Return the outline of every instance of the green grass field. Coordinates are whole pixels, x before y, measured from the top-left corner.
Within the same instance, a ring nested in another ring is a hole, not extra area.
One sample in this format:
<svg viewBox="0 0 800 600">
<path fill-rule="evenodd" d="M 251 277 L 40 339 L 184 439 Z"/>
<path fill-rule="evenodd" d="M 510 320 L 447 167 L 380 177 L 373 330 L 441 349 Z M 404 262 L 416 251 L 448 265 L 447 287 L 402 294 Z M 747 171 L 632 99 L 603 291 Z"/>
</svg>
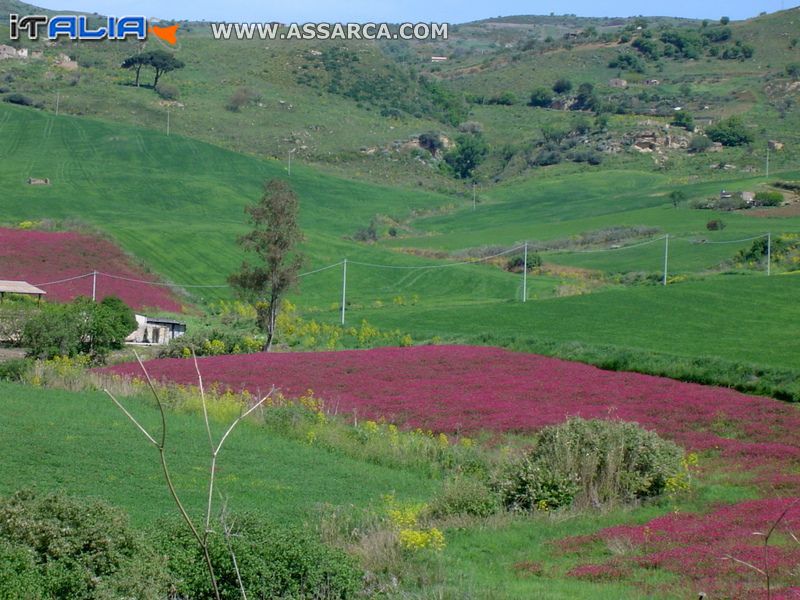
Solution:
<svg viewBox="0 0 800 600">
<path fill-rule="evenodd" d="M 127 511 L 136 527 L 147 527 L 166 515 L 178 516 L 162 477 L 156 451 L 103 393 L 75 393 L 0 382 L 0 438 L 5 456 L 0 466 L 0 495 L 31 486 L 43 491 L 61 490 L 73 495 L 101 498 Z M 446 526 L 447 545 L 441 556 L 422 555 L 408 558 L 427 579 L 404 581 L 401 590 L 411 593 L 429 593 L 431 584 L 447 597 L 504 598 L 532 597 L 554 599 L 599 597 L 638 598 L 642 591 L 628 582 L 587 582 L 565 575 L 577 559 L 557 552 L 550 542 L 571 535 L 589 534 L 597 529 L 622 523 L 641 523 L 674 509 L 668 502 L 645 506 L 552 518 L 545 513 L 531 516 L 508 516 L 476 526 Z M 233 514 L 243 511 L 265 515 L 275 522 L 316 527 L 323 502 L 337 507 L 380 508 L 383 495 L 393 493 L 399 501 L 427 502 L 442 483 L 409 469 L 389 468 L 272 433 L 254 423 L 242 423 L 229 438 L 218 462 L 216 486 Z M 204 513 L 209 449 L 201 416 L 167 412 L 168 457 L 176 487 L 191 515 L 198 517 Z M 708 479 L 680 503 L 680 510 L 697 510 L 716 502 L 753 498 L 753 489 Z M 158 413 L 151 404 L 135 398 L 122 400 L 150 432 L 158 431 Z M 661 572 L 644 575 L 644 585 L 676 584 L 675 578 Z M 527 573 L 525 565 L 543 563 L 547 568 L 540 576 Z M 219 434 L 224 424 L 214 422 L 213 429 Z"/>
<path fill-rule="evenodd" d="M 98 497 L 125 509 L 139 526 L 165 515 L 178 515 L 163 480 L 157 451 L 103 393 L 69 393 L 0 382 L 0 410 L 3 416 L 0 427 L 4 456 L 0 470 L 0 493 L 6 494 L 25 487 L 35 486 L 47 490 L 61 489 L 73 495 Z M 217 489 L 230 500 L 230 510 L 263 512 L 280 520 L 298 524 L 317 520 L 319 503 L 365 506 L 381 502 L 381 496 L 395 492 L 398 498 L 418 500 L 429 496 L 437 483 L 418 474 L 365 463 L 271 434 L 249 423 L 242 423 L 228 439 L 218 461 Z M 168 419 L 168 456 L 176 487 L 190 513 L 199 517 L 205 509 L 209 457 L 208 442 L 202 420 L 195 415 L 169 414 Z M 153 432 L 160 430 L 157 409 L 136 399 L 124 402 L 146 428 Z M 214 423 L 215 435 L 220 436 L 228 424 Z"/>
<path fill-rule="evenodd" d="M 398 267 L 437 266 L 445 262 L 397 253 L 393 245 L 450 250 L 561 238 L 614 225 L 648 225 L 690 240 L 674 240 L 670 248 L 670 274 L 696 273 L 729 259 L 748 244 L 692 244 L 691 238 L 725 242 L 766 232 L 800 231 L 800 219 L 757 219 L 744 214 L 722 214 L 728 226 L 723 232 L 708 232 L 704 225 L 716 213 L 673 207 L 666 196 L 674 186 L 665 175 L 629 171 L 586 173 L 497 187 L 474 212 L 468 205 L 444 215 L 416 219 L 411 223 L 418 235 L 376 245 L 357 244 L 345 238 L 379 213 L 406 219 L 414 210 L 428 210 L 455 204 L 452 198 L 411 189 L 383 187 L 332 177 L 299 165 L 290 178 L 301 199 L 301 225 L 307 236 L 308 270 L 348 260 L 349 324 L 365 318 L 380 325 L 398 327 L 419 337 L 456 337 L 488 332 L 553 340 L 601 343 L 687 355 L 716 356 L 774 366 L 794 367 L 800 350 L 783 323 L 797 315 L 792 298 L 797 278 L 782 276 L 766 280 L 762 273 L 681 284 L 672 287 L 616 289 L 577 298 L 555 298 L 557 287 L 571 282 L 557 276 L 529 276 L 528 296 L 533 302 L 520 306 L 522 277 L 485 264 L 417 270 L 369 267 L 358 262 Z M 73 117 L 57 117 L 33 110 L 0 105 L 0 131 L 2 135 L 0 174 L 8 183 L 4 219 L 12 224 L 26 219 L 80 219 L 109 234 L 126 250 L 174 283 L 221 285 L 242 257 L 234 239 L 245 230 L 243 206 L 259 197 L 262 180 L 286 175 L 281 164 L 240 155 L 195 140 Z M 657 274 L 663 270 L 663 242 L 637 248 L 597 253 L 545 253 L 545 261 L 611 272 L 640 271 Z M 338 318 L 343 271 L 338 267 L 305 278 L 295 296 L 302 310 L 314 308 L 324 321 Z M 690 197 L 703 197 L 719 187 L 717 183 L 683 185 Z M 194 298 L 200 302 L 228 295 L 218 290 L 201 290 Z M 27 186 L 26 176 L 52 177 L 52 186 Z M 725 182 L 732 189 L 757 185 L 758 178 Z"/>
<path fill-rule="evenodd" d="M 442 336 L 449 339 L 469 341 L 485 334 L 499 337 L 599 344 L 667 353 L 683 356 L 713 356 L 767 366 L 796 369 L 800 355 L 800 343 L 788 324 L 800 320 L 800 310 L 794 300 L 800 290 L 800 277 L 795 274 L 769 277 L 730 276 L 664 287 L 657 286 L 605 291 L 587 295 L 523 303 L 519 302 L 461 308 L 456 310 L 411 308 L 388 310 L 365 310 L 353 315 L 387 327 L 401 326 L 420 337 Z"/>
</svg>

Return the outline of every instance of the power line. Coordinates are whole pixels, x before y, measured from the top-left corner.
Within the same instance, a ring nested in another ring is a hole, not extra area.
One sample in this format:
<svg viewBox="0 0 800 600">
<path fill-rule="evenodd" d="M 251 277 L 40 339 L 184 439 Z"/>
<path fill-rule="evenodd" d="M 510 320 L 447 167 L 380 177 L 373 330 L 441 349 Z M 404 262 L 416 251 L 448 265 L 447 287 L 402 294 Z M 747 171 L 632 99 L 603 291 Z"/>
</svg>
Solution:
<svg viewBox="0 0 800 600">
<path fill-rule="evenodd" d="M 365 263 L 354 261 L 348 261 L 348 264 L 356 265 L 374 268 L 397 269 L 408 270 L 422 270 L 443 268 L 478 263 L 496 258 L 524 248 L 523 244 L 494 255 L 458 262 L 450 263 L 439 265 L 409 266 L 387 265 L 382 265 L 371 263 Z"/>
</svg>

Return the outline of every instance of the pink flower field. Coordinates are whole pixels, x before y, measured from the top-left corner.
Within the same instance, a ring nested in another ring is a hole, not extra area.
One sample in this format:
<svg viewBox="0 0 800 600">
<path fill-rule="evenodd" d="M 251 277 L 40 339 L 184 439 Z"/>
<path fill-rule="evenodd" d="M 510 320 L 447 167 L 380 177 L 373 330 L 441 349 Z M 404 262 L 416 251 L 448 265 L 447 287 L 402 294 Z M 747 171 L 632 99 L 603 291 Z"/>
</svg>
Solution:
<svg viewBox="0 0 800 600">
<path fill-rule="evenodd" d="M 128 257 L 117 246 L 106 240 L 75 232 L 57 232 L 9 229 L 0 228 L 0 280 L 23 280 L 34 285 L 76 277 L 96 270 L 107 274 L 125 278 L 157 282 L 156 278 L 133 265 Z M 97 299 L 110 295 L 116 295 L 134 309 L 153 308 L 171 312 L 181 312 L 181 300 L 167 288 L 115 279 L 101 275 L 97 279 Z M 92 277 L 81 279 L 44 287 L 50 300 L 69 301 L 80 295 L 92 297 Z"/>
<path fill-rule="evenodd" d="M 628 554 L 602 563 L 581 564 L 569 573 L 573 577 L 593 580 L 630 578 L 634 568 L 663 569 L 689 578 L 697 591 L 714 592 L 714 597 L 760 597 L 752 592 L 764 588 L 764 576 L 739 561 L 770 571 L 773 589 L 795 582 L 793 573 L 800 560 L 800 546 L 789 537 L 800 529 L 800 506 L 791 499 L 777 499 L 771 498 L 723 506 L 706 515 L 688 514 L 671 514 L 657 518 L 641 526 L 622 525 L 605 529 L 593 535 L 568 538 L 557 543 L 562 552 L 579 554 L 598 546 L 628 547 Z M 764 535 L 785 510 L 788 511 L 773 535 L 775 539 L 765 551 L 763 544 Z M 783 589 L 778 597 L 793 598 L 800 597 L 800 590 Z"/>
<path fill-rule="evenodd" d="M 422 347 L 307 353 L 267 353 L 200 358 L 199 363 L 205 380 L 214 381 L 236 391 L 244 389 L 257 393 L 276 385 L 288 396 L 297 396 L 309 389 L 324 400 L 329 411 L 356 413 L 359 417 L 382 418 L 409 427 L 420 427 L 445 432 L 525 432 L 562 421 L 569 416 L 612 418 L 639 422 L 693 450 L 719 449 L 723 455 L 752 463 L 776 459 L 800 460 L 800 442 L 795 435 L 800 429 L 800 412 L 792 405 L 768 398 L 749 396 L 728 389 L 709 387 L 635 373 L 605 371 L 588 365 L 524 353 L 484 347 L 426 346 Z M 197 383 L 193 362 L 185 359 L 166 359 L 147 362 L 147 368 L 156 379 L 184 384 Z M 140 375 L 138 364 L 119 365 L 108 369 L 119 374 Z"/>
</svg>

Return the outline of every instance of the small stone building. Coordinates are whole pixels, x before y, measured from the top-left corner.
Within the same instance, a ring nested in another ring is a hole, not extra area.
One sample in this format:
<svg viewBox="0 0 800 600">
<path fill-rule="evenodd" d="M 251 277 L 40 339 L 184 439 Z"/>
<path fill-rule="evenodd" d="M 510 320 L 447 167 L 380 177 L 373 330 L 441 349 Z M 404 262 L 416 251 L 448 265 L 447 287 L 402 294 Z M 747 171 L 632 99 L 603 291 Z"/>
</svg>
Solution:
<svg viewBox="0 0 800 600">
<path fill-rule="evenodd" d="M 174 339 L 183 336 L 186 332 L 186 324 L 175 320 L 162 318 L 153 318 L 138 314 L 135 315 L 137 323 L 137 329 L 126 338 L 126 342 L 135 344 L 158 345 L 165 345 Z"/>
</svg>

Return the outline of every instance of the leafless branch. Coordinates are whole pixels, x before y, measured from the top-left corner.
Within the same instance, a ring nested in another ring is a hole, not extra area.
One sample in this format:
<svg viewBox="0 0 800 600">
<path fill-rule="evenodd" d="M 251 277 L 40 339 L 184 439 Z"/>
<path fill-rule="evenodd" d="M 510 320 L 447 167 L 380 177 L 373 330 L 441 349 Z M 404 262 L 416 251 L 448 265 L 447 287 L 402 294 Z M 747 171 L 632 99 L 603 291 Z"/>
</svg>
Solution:
<svg viewBox="0 0 800 600">
<path fill-rule="evenodd" d="M 730 560 L 743 565 L 757 572 L 762 575 L 766 576 L 767 574 L 765 571 L 748 562 L 739 559 L 730 555 L 725 555 L 722 559 Z"/>
<path fill-rule="evenodd" d="M 157 447 L 159 446 L 158 443 L 145 429 L 125 408 L 114 396 L 108 389 L 104 389 L 104 391 L 112 400 L 117 406 L 133 423 L 147 438 L 151 443 Z"/>
<path fill-rule="evenodd" d="M 227 502 L 223 501 L 223 505 L 220 514 L 220 519 L 222 526 L 224 538 L 229 552 L 231 556 L 239 587 L 242 596 L 242 600 L 247 600 L 247 595 L 241 576 L 236 555 L 233 548 L 231 540 L 233 536 L 233 523 L 228 524 L 227 517 Z"/>
</svg>

